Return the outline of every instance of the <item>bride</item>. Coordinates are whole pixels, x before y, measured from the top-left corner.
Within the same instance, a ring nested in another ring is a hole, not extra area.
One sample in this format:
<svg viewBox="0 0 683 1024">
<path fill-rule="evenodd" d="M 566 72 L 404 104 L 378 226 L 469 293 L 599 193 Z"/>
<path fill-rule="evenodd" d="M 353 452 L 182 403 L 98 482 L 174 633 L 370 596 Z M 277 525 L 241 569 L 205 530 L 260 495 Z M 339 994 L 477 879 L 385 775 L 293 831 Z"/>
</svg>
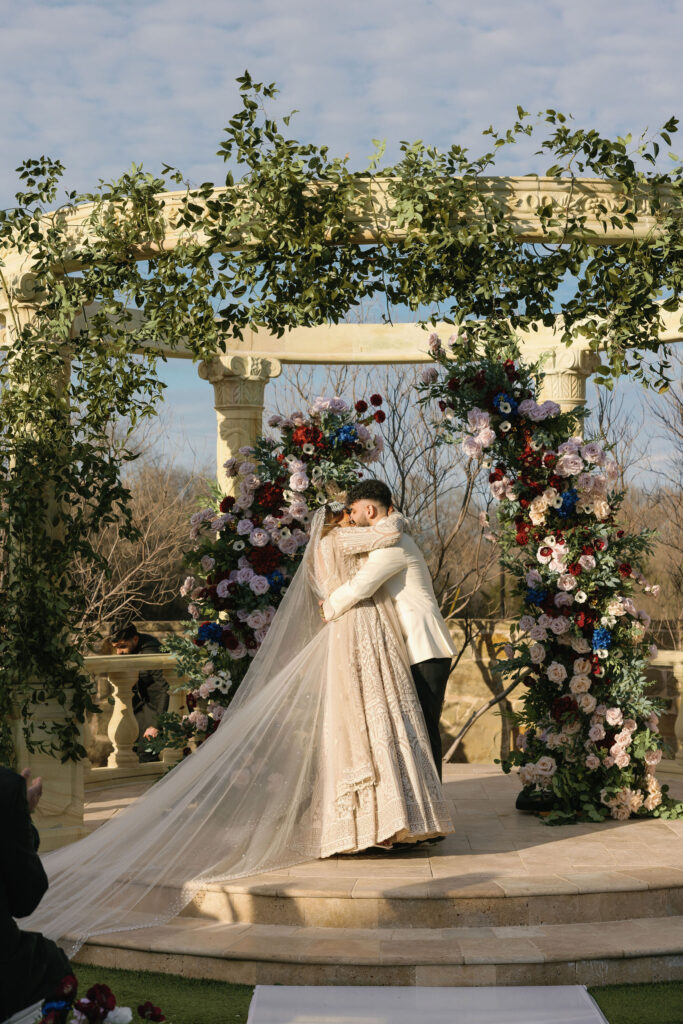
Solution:
<svg viewBox="0 0 683 1024">
<path fill-rule="evenodd" d="M 59 942 L 71 956 L 91 935 L 150 926 L 171 919 L 208 884 L 284 868 L 312 859 L 445 834 L 453 829 L 440 784 L 393 605 L 381 591 L 325 625 L 318 604 L 353 575 L 369 551 L 397 543 L 405 521 L 396 513 L 368 528 L 351 528 L 342 505 L 333 503 L 316 512 L 304 558 L 219 730 L 125 811 L 79 842 L 47 854 L 43 862 L 51 884 L 46 896 L 27 924 Z"/>
</svg>

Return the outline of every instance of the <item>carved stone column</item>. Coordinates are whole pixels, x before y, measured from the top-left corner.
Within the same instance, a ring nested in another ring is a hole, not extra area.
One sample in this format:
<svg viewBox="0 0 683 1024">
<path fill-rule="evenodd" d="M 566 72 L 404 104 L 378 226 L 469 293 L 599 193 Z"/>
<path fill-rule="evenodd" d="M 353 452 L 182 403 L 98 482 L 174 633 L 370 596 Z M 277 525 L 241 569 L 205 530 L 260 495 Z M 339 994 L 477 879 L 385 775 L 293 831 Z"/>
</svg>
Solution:
<svg viewBox="0 0 683 1024">
<path fill-rule="evenodd" d="M 262 430 L 265 386 L 269 379 L 280 375 L 281 365 L 278 359 L 226 354 L 201 363 L 199 367 L 199 375 L 214 386 L 214 402 L 217 418 L 217 480 L 226 492 L 232 492 L 233 481 L 226 476 L 223 465 L 230 456 L 235 455 L 240 447 L 251 445 Z"/>
<path fill-rule="evenodd" d="M 544 365 L 545 376 L 540 396 L 541 401 L 549 399 L 558 403 L 563 411 L 571 411 L 586 404 L 586 382 L 589 376 L 597 370 L 600 365 L 600 358 L 596 353 L 577 343 L 569 348 L 560 347 L 552 349 Z"/>
<path fill-rule="evenodd" d="M 30 768 L 34 777 L 41 776 L 43 780 L 43 793 L 35 815 L 35 822 L 41 837 L 41 849 L 46 852 L 76 840 L 86 834 L 84 823 L 84 765 L 82 761 L 61 763 L 59 759 L 37 751 L 29 752 L 24 741 L 22 725 L 17 712 L 12 721 L 17 770 Z M 37 292 L 35 275 L 25 270 L 22 261 L 10 258 L 3 272 L 7 293 L 0 282 L 0 319 L 4 324 L 5 343 L 10 345 L 19 332 L 35 318 L 42 296 Z M 35 714 L 41 719 L 37 726 L 37 738 L 47 738 L 42 725 L 63 723 L 66 714 L 63 706 L 56 698 L 36 705 Z M 56 372 L 55 387 L 67 389 L 70 371 L 69 351 L 64 350 L 61 368 Z M 48 517 L 53 506 L 53 497 L 48 483 L 45 496 Z M 33 680 L 36 690 L 40 690 L 40 680 Z"/>
</svg>

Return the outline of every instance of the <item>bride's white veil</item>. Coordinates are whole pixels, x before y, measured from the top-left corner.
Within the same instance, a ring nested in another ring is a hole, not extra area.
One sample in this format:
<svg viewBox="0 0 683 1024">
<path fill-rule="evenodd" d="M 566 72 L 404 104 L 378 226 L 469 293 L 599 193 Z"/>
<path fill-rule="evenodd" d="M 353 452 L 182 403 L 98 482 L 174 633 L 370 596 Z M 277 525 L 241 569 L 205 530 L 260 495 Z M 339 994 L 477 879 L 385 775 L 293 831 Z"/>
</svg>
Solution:
<svg viewBox="0 0 683 1024">
<path fill-rule="evenodd" d="M 326 677 L 328 656 L 313 570 L 315 553 L 324 521 L 324 509 L 314 515 L 309 545 L 269 630 L 219 728 L 203 745 L 125 810 L 79 842 L 47 854 L 43 859 L 51 885 L 42 903 L 26 924 L 56 940 L 72 955 L 90 935 L 149 926 L 171 919 L 209 882 L 283 868 L 315 855 L 310 845 L 311 821 L 306 817 L 313 801 L 323 724 L 324 698 L 322 680 Z"/>
</svg>

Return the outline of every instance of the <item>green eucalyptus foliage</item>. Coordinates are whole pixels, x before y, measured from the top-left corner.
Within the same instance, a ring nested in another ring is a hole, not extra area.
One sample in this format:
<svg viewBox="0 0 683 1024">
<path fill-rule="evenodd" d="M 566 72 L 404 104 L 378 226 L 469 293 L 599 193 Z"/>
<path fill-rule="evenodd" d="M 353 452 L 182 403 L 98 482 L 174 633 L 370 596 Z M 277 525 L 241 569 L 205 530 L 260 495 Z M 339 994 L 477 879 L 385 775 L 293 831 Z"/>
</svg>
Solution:
<svg viewBox="0 0 683 1024">
<path fill-rule="evenodd" d="M 110 444 L 106 432 L 112 421 L 125 416 L 131 424 L 153 414 L 161 392 L 149 346 L 185 343 L 197 359 L 236 346 L 248 327 L 262 327 L 280 337 L 288 328 L 338 322 L 364 299 L 383 296 L 388 312 L 399 303 L 459 326 L 458 352 L 465 358 L 483 343 L 514 343 L 514 331 L 549 323 L 561 312 L 566 343 L 578 333 L 605 353 L 603 384 L 624 373 L 665 388 L 668 365 L 658 339 L 662 309 L 678 309 L 683 269 L 681 230 L 682 170 L 676 157 L 669 173 L 659 171 L 659 140 L 668 146 L 678 123 L 672 118 L 653 141 L 612 140 L 574 126 L 561 114 L 548 110 L 535 122 L 519 107 L 514 127 L 500 135 L 489 128 L 490 148 L 478 158 L 456 144 L 443 153 L 421 142 L 403 143 L 398 164 L 380 168 L 384 148 L 379 144 L 366 169 L 357 172 L 326 148 L 288 138 L 263 105 L 277 94 L 275 86 L 254 83 L 247 72 L 239 81 L 243 106 L 230 120 L 219 152 L 240 176 L 228 172 L 224 191 L 207 182 L 193 188 L 170 166 L 157 178 L 135 165 L 124 175 L 85 194 L 70 193 L 55 214 L 63 165 L 45 157 L 27 160 L 19 169 L 22 186 L 13 207 L 0 211 L 0 286 L 10 299 L 0 372 L 0 607 L 0 751 L 4 760 L 12 760 L 8 713 L 19 705 L 30 746 L 42 701 L 55 699 L 66 706 L 66 718 L 42 744 L 64 759 L 83 757 L 78 725 L 93 702 L 81 655 L 92 636 L 69 571 L 74 555 L 97 562 L 89 537 L 99 526 L 117 521 L 128 536 L 132 530 L 122 469 L 133 456 L 125 442 Z M 582 174 L 608 179 L 624 191 L 623 211 L 602 213 L 606 227 L 629 223 L 637 210 L 658 214 L 661 229 L 650 238 L 607 245 L 586 233 L 586 213 L 580 206 L 570 217 L 540 197 L 537 210 L 548 234 L 545 245 L 522 244 L 489 177 L 501 148 L 538 135 L 551 177 L 570 182 Z M 181 188 L 174 226 L 175 247 L 166 249 L 165 191 Z M 374 244 L 357 245 L 357 221 L 368 213 L 376 227 Z M 75 235 L 73 207 L 90 204 Z M 16 291 L 17 253 L 24 257 L 22 287 Z M 643 357 L 658 354 L 653 370 Z"/>
</svg>

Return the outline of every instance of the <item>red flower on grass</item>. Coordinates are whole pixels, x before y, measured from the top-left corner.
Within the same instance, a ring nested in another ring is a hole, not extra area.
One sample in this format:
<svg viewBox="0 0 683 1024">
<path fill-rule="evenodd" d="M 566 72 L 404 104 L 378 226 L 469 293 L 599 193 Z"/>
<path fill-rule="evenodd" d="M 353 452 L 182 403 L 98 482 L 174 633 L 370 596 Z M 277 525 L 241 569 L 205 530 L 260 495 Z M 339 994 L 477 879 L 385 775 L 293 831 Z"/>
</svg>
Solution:
<svg viewBox="0 0 683 1024">
<path fill-rule="evenodd" d="M 161 1022 L 166 1020 L 165 1016 L 163 1015 L 160 1007 L 154 1005 L 151 1001 L 148 1001 L 143 1004 L 138 1006 L 138 1015 L 143 1019 L 157 1022 Z"/>
<path fill-rule="evenodd" d="M 71 974 L 68 974 L 61 979 L 55 991 L 55 999 L 72 999 L 74 998 L 78 988 L 78 982 L 75 976 Z"/>
</svg>

